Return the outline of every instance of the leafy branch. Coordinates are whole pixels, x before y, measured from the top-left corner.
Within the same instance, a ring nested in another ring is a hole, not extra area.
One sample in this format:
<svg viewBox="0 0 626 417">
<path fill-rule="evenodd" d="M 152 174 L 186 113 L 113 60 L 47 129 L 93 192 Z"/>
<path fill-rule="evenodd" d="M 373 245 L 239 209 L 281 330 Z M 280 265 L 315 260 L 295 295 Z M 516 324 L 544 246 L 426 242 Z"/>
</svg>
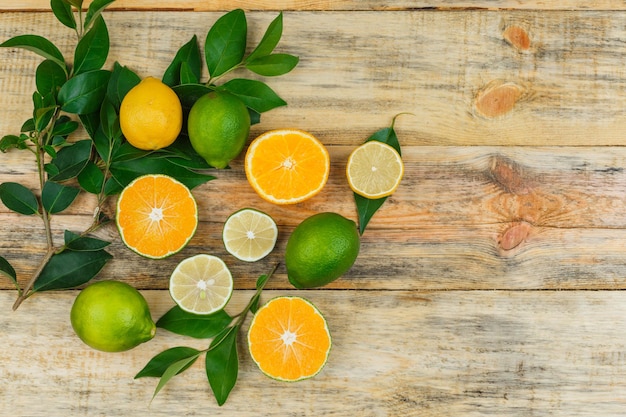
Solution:
<svg viewBox="0 0 626 417">
<path fill-rule="evenodd" d="M 261 275 L 256 281 L 256 291 L 244 309 L 238 314 L 232 317 L 223 310 L 207 316 L 202 316 L 188 313 L 176 306 L 163 315 L 157 322 L 157 326 L 177 334 L 197 338 L 213 338 L 207 349 L 199 350 L 190 347 L 180 346 L 168 349 L 154 356 L 135 377 L 135 379 L 143 377 L 160 377 L 152 397 L 152 401 L 163 387 L 175 376 L 189 368 L 201 355 L 205 353 L 205 369 L 208 381 L 217 401 L 220 406 L 225 403 L 237 380 L 239 365 L 237 346 L 237 338 L 248 313 L 257 311 L 261 294 L 266 284 L 277 268 L 277 263 L 267 275 Z"/>
<path fill-rule="evenodd" d="M 35 74 L 37 91 L 33 92 L 33 116 L 23 124 L 19 135 L 7 135 L 0 139 L 0 151 L 25 150 L 33 153 L 38 173 L 38 186 L 35 191 L 15 182 L 0 183 L 0 199 L 8 209 L 23 215 L 34 215 L 41 218 L 46 241 L 46 251 L 27 283 L 21 287 L 15 270 L 5 258 L 0 257 L 0 273 L 8 277 L 16 287 L 18 294 L 14 309 L 36 291 L 72 288 L 82 285 L 95 277 L 112 257 L 105 249 L 109 243 L 89 236 L 112 219 L 103 211 L 109 198 L 117 194 L 134 179 L 143 174 L 163 173 L 174 177 L 191 189 L 215 178 L 204 172 L 211 168 L 193 149 L 188 141 L 181 138 L 167 148 L 150 152 L 136 149 L 124 139 L 119 124 L 119 111 L 122 100 L 128 91 L 140 82 L 140 77 L 128 68 L 116 62 L 111 71 L 102 68 L 107 59 L 110 43 L 108 29 L 101 12 L 115 0 L 93 0 L 85 13 L 82 9 L 83 0 L 50 0 L 52 11 L 59 22 L 76 33 L 77 41 L 74 49 L 73 64 L 68 63 L 58 47 L 40 35 L 19 35 L 3 42 L 0 47 L 25 49 L 44 57 Z M 204 83 L 199 83 L 203 65 L 196 36 L 180 48 L 163 76 L 163 81 L 176 91 L 185 109 L 189 110 L 200 96 L 213 89 L 225 89 L 236 95 L 248 106 L 253 122 L 259 122 L 261 113 L 286 104 L 268 85 L 261 81 L 236 77 L 219 86 L 215 84 L 220 78 L 240 68 L 245 68 L 259 75 L 272 76 L 282 75 L 292 70 L 299 62 L 296 56 L 272 53 L 282 35 L 282 12 L 272 21 L 259 44 L 246 57 L 247 25 L 244 10 L 236 9 L 220 17 L 207 33 L 203 56 L 211 77 Z M 96 195 L 93 223 L 81 233 L 65 231 L 64 243 L 58 246 L 54 242 L 50 218 L 70 207 L 81 192 Z M 67 140 L 81 125 L 90 138 Z"/>
</svg>

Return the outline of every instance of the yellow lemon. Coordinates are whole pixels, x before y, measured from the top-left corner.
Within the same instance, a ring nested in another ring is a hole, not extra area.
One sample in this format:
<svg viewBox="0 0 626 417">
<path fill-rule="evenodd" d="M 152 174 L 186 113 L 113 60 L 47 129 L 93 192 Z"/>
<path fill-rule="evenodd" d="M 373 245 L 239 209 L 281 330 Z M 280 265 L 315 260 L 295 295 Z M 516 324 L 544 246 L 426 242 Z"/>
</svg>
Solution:
<svg viewBox="0 0 626 417">
<path fill-rule="evenodd" d="M 131 145 L 142 150 L 156 150 L 171 145 L 179 135 L 182 128 L 183 115 L 181 103 L 177 95 L 170 87 L 153 77 L 147 77 L 129 91 L 123 99 L 121 104 L 119 117 L 122 133 Z"/>
</svg>

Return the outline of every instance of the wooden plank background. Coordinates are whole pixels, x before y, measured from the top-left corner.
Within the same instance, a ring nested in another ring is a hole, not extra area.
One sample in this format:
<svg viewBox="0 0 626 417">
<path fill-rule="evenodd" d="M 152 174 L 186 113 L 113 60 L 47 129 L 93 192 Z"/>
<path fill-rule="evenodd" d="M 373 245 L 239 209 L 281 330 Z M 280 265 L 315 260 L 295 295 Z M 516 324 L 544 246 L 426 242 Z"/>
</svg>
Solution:
<svg viewBox="0 0 626 417">
<path fill-rule="evenodd" d="M 162 74 L 177 49 L 196 33 L 202 41 L 209 27 L 226 9 L 246 8 L 252 44 L 280 9 L 285 10 L 284 33 L 278 50 L 300 56 L 300 65 L 287 76 L 266 80 L 290 105 L 265 114 L 250 137 L 272 128 L 291 126 L 311 131 L 328 146 L 332 161 L 330 182 L 319 196 L 296 206 L 280 207 L 261 201 L 246 183 L 241 157 L 216 179 L 194 190 L 200 209 L 201 224 L 189 247 L 163 262 L 142 259 L 122 246 L 112 226 L 98 232 L 112 241 L 113 259 L 100 277 L 125 280 L 143 291 L 156 319 L 173 305 L 166 290 L 168 275 L 179 260 L 205 250 L 223 257 L 237 279 L 232 309 L 237 312 L 249 298 L 257 276 L 281 260 L 289 233 L 304 218 L 319 211 L 335 211 L 354 219 L 357 213 L 343 172 L 349 151 L 402 112 L 396 123 L 407 173 L 397 193 L 385 203 L 366 231 L 357 263 L 343 278 L 320 290 L 294 291 L 281 265 L 265 296 L 300 294 L 312 300 L 326 315 L 335 341 L 328 365 L 314 380 L 284 385 L 261 376 L 242 345 L 239 383 L 224 408 L 216 407 L 200 364 L 173 380 L 148 408 L 156 381 L 131 379 L 156 352 L 184 343 L 200 348 L 205 344 L 160 331 L 153 341 L 129 352 L 114 355 L 88 350 L 74 335 L 67 319 L 76 290 L 38 295 L 11 312 L 15 295 L 7 281 L 0 281 L 0 337 L 4 342 L 0 355 L 0 414 L 39 416 L 56 415 L 259 415 L 299 415 L 454 416 L 502 415 L 622 416 L 626 410 L 626 319 L 626 227 L 625 72 L 626 6 L 616 1 L 513 2 L 509 1 L 438 2 L 300 1 L 266 2 L 244 1 L 159 1 L 119 0 L 104 14 L 112 37 L 108 66 L 117 60 L 144 76 Z M 244 265 L 225 253 L 221 245 L 221 227 L 228 214 L 246 205 L 271 213 L 281 230 L 276 250 L 263 262 Z M 1 49 L 0 62 L 0 135 L 15 133 L 29 114 L 38 57 L 24 51 Z M 46 0 L 4 1 L 0 6 L 0 40 L 30 32 L 50 38 L 69 56 L 75 41 L 72 32 L 54 22 Z M 0 203 L 0 254 L 11 261 L 25 282 L 46 247 L 39 219 L 12 214 Z M 36 188 L 36 171 L 28 153 L 0 154 L 0 182 L 15 181 Z M 90 222 L 94 201 L 83 196 L 68 211 L 52 220 L 57 240 L 65 229 L 80 231 Z"/>
</svg>

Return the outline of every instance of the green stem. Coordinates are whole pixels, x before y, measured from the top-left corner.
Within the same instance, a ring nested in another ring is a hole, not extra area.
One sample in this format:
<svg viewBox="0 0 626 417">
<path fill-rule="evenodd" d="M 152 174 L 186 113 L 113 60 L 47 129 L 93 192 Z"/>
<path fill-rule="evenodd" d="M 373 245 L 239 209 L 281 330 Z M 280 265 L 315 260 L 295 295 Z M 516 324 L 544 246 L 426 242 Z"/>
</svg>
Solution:
<svg viewBox="0 0 626 417">
<path fill-rule="evenodd" d="M 244 322 L 250 310 L 260 297 L 261 294 L 267 283 L 278 267 L 280 263 L 277 263 L 270 271 L 262 285 L 258 287 L 255 293 L 251 298 L 247 305 L 240 313 L 236 315 L 237 319 L 235 323 L 231 325 L 227 332 L 223 333 L 222 338 L 216 341 L 216 343 L 209 347 L 203 352 L 207 352 L 219 346 L 226 337 L 234 331 L 238 331 L 241 326 Z"/>
<path fill-rule="evenodd" d="M 233 71 L 237 69 L 245 66 L 245 61 L 243 61 L 216 77 L 210 77 L 206 84 L 208 86 L 209 86 L 214 83 L 219 79 L 223 77 Z"/>
<path fill-rule="evenodd" d="M 49 213 L 44 209 L 42 204 L 41 213 L 41 217 L 44 225 L 46 242 L 46 252 L 32 276 L 16 300 L 13 306 L 13 310 L 16 310 L 25 299 L 29 297 L 31 289 L 45 266 L 49 261 L 55 252 Z M 35 152 L 38 174 L 40 196 L 46 183 L 45 158 L 46 153 L 44 147 L 47 143 L 48 137 L 60 115 L 60 108 L 57 108 L 53 116 L 48 124 L 42 131 L 37 133 L 36 148 Z"/>
</svg>

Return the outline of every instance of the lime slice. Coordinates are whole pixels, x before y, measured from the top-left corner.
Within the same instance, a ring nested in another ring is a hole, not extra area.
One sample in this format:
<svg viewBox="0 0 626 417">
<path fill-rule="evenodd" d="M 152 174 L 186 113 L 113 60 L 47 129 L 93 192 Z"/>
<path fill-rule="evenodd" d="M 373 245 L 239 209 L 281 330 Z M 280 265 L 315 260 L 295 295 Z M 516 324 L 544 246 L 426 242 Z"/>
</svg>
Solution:
<svg viewBox="0 0 626 417">
<path fill-rule="evenodd" d="M 236 212 L 229 216 L 224 225 L 223 232 L 223 241 L 227 251 L 238 259 L 243 261 L 250 262 L 258 261 L 268 255 L 273 249 L 276 243 L 278 232 L 276 224 L 272 218 L 267 214 L 255 209 L 246 208 Z"/>
<path fill-rule="evenodd" d="M 190 313 L 206 315 L 222 310 L 228 302 L 233 292 L 233 281 L 231 273 L 225 263 L 218 257 L 206 254 L 199 254 L 183 260 L 177 266 L 170 277 L 169 290 L 172 298 L 180 308 Z"/>
<path fill-rule="evenodd" d="M 354 192 L 366 198 L 375 199 L 391 195 L 398 188 L 404 172 L 404 165 L 400 155 L 392 146 L 379 141 L 372 140 L 365 143 L 354 150 L 349 157 L 346 172 L 349 185 Z"/>
</svg>

